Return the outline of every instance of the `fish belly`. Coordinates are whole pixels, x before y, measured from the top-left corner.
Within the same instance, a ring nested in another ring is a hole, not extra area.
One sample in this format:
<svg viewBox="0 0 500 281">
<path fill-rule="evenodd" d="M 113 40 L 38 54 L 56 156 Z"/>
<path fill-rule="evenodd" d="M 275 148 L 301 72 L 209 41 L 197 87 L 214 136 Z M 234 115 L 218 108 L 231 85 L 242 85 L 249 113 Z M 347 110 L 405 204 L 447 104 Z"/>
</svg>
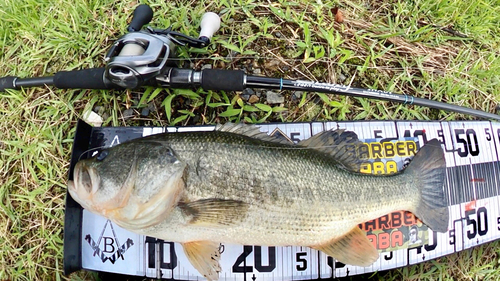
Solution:
<svg viewBox="0 0 500 281">
<path fill-rule="evenodd" d="M 400 197 L 396 200 L 383 200 L 379 197 L 375 197 L 376 200 L 358 200 L 335 202 L 328 201 L 314 202 L 297 199 L 294 203 L 283 206 L 278 204 L 272 205 L 264 205 L 256 204 L 250 206 L 243 218 L 229 225 L 190 223 L 179 207 L 175 209 L 165 222 L 149 229 L 145 229 L 143 234 L 175 242 L 210 241 L 236 244 L 278 246 L 305 246 L 320 245 L 332 240 L 343 236 L 359 224 L 380 217 L 393 211 L 410 209 L 413 201 Z"/>
</svg>

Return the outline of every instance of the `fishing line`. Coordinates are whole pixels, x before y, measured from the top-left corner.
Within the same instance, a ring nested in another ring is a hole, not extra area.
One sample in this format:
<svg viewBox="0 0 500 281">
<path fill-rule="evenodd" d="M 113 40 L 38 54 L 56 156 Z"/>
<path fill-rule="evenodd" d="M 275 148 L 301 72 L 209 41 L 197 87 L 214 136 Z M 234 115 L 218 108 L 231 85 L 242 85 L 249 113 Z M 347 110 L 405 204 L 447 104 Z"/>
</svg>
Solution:
<svg viewBox="0 0 500 281">
<path fill-rule="evenodd" d="M 88 153 L 92 151 L 97 151 L 101 149 L 106 149 L 111 147 L 101 146 L 100 146 L 98 147 L 91 148 L 81 153 L 79 157 L 78 156 L 78 161 L 80 161 L 84 154 Z M 90 155 L 90 157 L 95 157 L 92 155 Z"/>
<path fill-rule="evenodd" d="M 223 61 L 229 63 L 235 63 L 242 60 L 249 60 L 247 59 L 259 60 L 282 61 L 300 63 L 307 66 L 314 64 L 315 62 L 330 63 L 340 66 L 348 66 L 353 67 L 370 69 L 389 70 L 413 70 L 433 72 L 437 71 L 458 73 L 464 75 L 468 74 L 467 73 L 449 68 L 443 69 L 444 68 L 426 66 L 422 67 L 407 67 L 385 66 L 368 66 L 359 64 L 345 63 L 346 62 L 339 63 L 339 60 L 334 60 L 326 58 L 320 58 L 308 63 L 304 63 L 304 59 L 300 58 L 291 58 L 256 56 L 217 56 L 213 57 L 184 57 L 172 58 L 169 60 L 180 62 L 188 60 L 191 61 L 211 60 L 214 61 Z"/>
</svg>

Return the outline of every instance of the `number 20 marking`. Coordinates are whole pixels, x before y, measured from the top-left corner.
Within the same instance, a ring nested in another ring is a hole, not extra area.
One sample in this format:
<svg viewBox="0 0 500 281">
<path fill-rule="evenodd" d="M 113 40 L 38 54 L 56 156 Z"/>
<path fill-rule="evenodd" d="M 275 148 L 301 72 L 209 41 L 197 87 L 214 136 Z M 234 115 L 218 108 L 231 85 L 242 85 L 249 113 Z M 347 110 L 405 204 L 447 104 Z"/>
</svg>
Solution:
<svg viewBox="0 0 500 281">
<path fill-rule="evenodd" d="M 246 257 L 250 255 L 254 249 L 254 255 L 255 269 L 259 272 L 272 272 L 276 267 L 276 247 L 268 247 L 268 257 L 269 265 L 262 265 L 262 246 L 243 246 L 243 253 L 239 255 L 232 267 L 232 271 L 235 273 L 244 273 L 253 272 L 253 266 L 246 266 L 245 263 Z"/>
<path fill-rule="evenodd" d="M 472 156 L 478 156 L 479 154 L 479 147 L 477 135 L 473 129 L 467 129 L 465 132 L 464 129 L 455 129 L 455 133 L 457 144 L 461 144 L 464 146 L 457 149 L 457 151 L 458 155 L 462 157 L 466 157 L 470 154 Z"/>
</svg>

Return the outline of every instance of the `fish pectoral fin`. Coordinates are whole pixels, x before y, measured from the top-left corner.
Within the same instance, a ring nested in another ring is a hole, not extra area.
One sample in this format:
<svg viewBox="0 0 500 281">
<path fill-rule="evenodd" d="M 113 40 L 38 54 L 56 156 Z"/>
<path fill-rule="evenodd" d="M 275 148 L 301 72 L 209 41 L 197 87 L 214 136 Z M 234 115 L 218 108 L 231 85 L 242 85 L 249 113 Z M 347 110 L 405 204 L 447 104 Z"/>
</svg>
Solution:
<svg viewBox="0 0 500 281">
<path fill-rule="evenodd" d="M 197 271 L 210 281 L 211 280 L 218 280 L 221 269 L 219 262 L 221 256 L 220 247 L 220 243 L 207 241 L 196 241 L 192 242 L 182 243 L 183 248 L 186 255 L 190 262 Z"/>
<path fill-rule="evenodd" d="M 379 258 L 379 254 L 364 232 L 360 228 L 356 227 L 345 235 L 326 244 L 312 246 L 310 247 L 323 252 L 335 258 L 341 262 L 346 264 L 365 267 L 371 265 Z"/>
<path fill-rule="evenodd" d="M 179 202 L 179 207 L 182 211 L 184 215 L 188 217 L 188 222 L 192 224 L 210 226 L 224 226 L 232 225 L 241 221 L 246 216 L 249 205 L 243 201 L 233 200 L 229 200 L 210 198 L 212 199 L 204 199 L 187 203 Z"/>
</svg>

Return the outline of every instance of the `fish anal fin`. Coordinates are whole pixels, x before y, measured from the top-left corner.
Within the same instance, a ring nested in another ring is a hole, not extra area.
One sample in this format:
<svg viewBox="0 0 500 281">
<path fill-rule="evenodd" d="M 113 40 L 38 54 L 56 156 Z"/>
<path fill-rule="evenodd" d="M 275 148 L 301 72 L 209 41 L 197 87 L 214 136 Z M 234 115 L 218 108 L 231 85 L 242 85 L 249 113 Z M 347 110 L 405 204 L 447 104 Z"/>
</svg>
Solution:
<svg viewBox="0 0 500 281">
<path fill-rule="evenodd" d="M 339 238 L 333 240 L 328 243 L 321 245 L 315 245 L 310 247 L 320 251 L 321 251 L 335 258 L 341 262 L 346 264 L 366 267 L 374 263 L 379 257 L 379 253 L 374 247 L 371 241 L 366 237 L 366 233 L 359 228 L 355 227 L 345 235 Z"/>
<path fill-rule="evenodd" d="M 355 132 L 340 129 L 334 130 L 324 131 L 313 136 L 298 143 L 298 145 L 317 150 L 329 155 L 346 169 L 353 172 L 359 172 L 362 162 L 357 155 L 364 145 L 364 143 L 359 140 Z"/>
<path fill-rule="evenodd" d="M 221 269 L 220 263 L 219 263 L 221 255 L 220 248 L 220 243 L 208 241 L 194 241 L 192 242 L 182 243 L 183 248 L 186 255 L 188 259 L 195 269 L 199 271 L 200 274 L 209 280 L 218 280 Z"/>
<path fill-rule="evenodd" d="M 249 205 L 243 201 L 218 199 L 214 198 L 204 199 L 187 203 L 179 202 L 179 207 L 187 218 L 189 223 L 192 224 L 208 226 L 227 226 L 236 224 L 242 221 L 246 216 Z"/>
</svg>

